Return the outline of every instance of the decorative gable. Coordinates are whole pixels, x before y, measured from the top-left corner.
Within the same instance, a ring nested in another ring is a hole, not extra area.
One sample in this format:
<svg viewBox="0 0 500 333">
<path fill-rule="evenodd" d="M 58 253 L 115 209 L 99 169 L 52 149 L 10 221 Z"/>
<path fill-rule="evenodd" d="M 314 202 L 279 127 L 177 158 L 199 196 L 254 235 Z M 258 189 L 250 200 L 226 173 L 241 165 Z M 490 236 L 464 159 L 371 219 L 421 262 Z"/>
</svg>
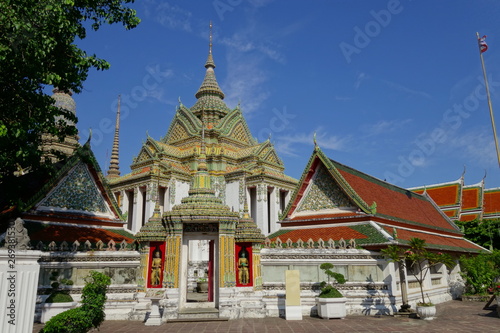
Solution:
<svg viewBox="0 0 500 333">
<path fill-rule="evenodd" d="M 344 208 L 351 208 L 354 206 L 346 195 L 336 183 L 333 178 L 321 163 L 317 168 L 307 188 L 303 197 L 299 203 L 296 212 L 310 211 L 317 212 L 322 210 L 326 210 Z"/>
<path fill-rule="evenodd" d="M 181 124 L 180 122 L 177 122 L 169 133 L 168 140 L 168 142 L 173 142 L 188 138 L 190 136 L 189 135 L 185 128 Z"/>
<path fill-rule="evenodd" d="M 43 210 L 64 210 L 77 211 L 94 214 L 95 213 L 104 214 L 112 216 L 112 212 L 104 199 L 101 192 L 93 178 L 87 166 L 82 162 L 78 162 L 59 183 L 38 205 L 38 209 Z"/>
<path fill-rule="evenodd" d="M 246 144 L 250 144 L 250 140 L 247 132 L 244 126 L 241 122 L 238 122 L 236 126 L 233 129 L 229 136 L 231 138 Z"/>
</svg>

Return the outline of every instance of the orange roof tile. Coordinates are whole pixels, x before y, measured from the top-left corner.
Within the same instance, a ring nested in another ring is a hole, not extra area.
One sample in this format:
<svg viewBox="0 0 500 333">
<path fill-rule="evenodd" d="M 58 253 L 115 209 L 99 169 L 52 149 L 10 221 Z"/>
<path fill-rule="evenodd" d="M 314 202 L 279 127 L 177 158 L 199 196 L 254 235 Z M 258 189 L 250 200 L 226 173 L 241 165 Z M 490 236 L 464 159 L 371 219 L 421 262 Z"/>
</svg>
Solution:
<svg viewBox="0 0 500 333">
<path fill-rule="evenodd" d="M 472 250 L 478 251 L 479 250 L 483 250 L 481 247 L 462 238 L 457 238 L 440 235 L 430 234 L 413 230 L 401 229 L 397 228 L 397 239 L 402 240 L 408 241 L 412 238 L 417 238 L 424 239 L 429 246 L 440 249 L 449 250 L 457 249 Z M 384 226 L 384 229 L 388 232 L 392 233 L 394 227 Z"/>
<path fill-rule="evenodd" d="M 109 242 L 111 240 L 115 241 L 118 244 L 124 240 L 128 243 L 132 243 L 134 240 L 118 233 L 106 229 L 98 228 L 92 228 L 62 225 L 45 225 L 39 230 L 29 234 L 31 243 L 36 245 L 39 241 L 46 242 L 54 241 L 59 242 L 65 241 L 72 244 L 76 239 L 81 244 L 88 240 L 92 243 L 96 243 L 100 240 L 105 243 Z"/>
<path fill-rule="evenodd" d="M 411 222 L 415 222 L 424 226 L 446 229 L 453 232 L 459 232 L 453 226 L 429 200 L 408 190 L 403 189 L 384 182 L 355 170 L 342 165 L 336 162 L 332 161 L 344 178 L 359 196 L 368 204 L 377 203 L 377 211 L 376 215 L 399 219 Z"/>
<path fill-rule="evenodd" d="M 320 238 L 326 241 L 330 239 L 334 240 L 338 240 L 343 239 L 347 241 L 351 239 L 365 239 L 369 237 L 349 227 L 345 226 L 340 226 L 336 227 L 317 228 L 307 229 L 297 229 L 287 232 L 280 237 L 279 235 L 270 239 L 274 242 L 279 236 L 282 242 L 286 242 L 289 238 L 295 243 L 300 239 L 306 243 L 310 238 L 314 241 L 318 241 Z"/>
<path fill-rule="evenodd" d="M 484 195 L 484 213 L 487 214 L 492 214 L 499 213 L 500 211 L 500 189 L 495 189 L 493 190 L 485 190 Z"/>
<path fill-rule="evenodd" d="M 480 198 L 481 200 L 481 188 L 479 187 L 472 187 L 470 188 L 464 188 L 462 194 L 462 210 L 475 209 L 481 209 L 482 204 Z"/>
<path fill-rule="evenodd" d="M 426 193 L 434 200 L 437 205 L 442 206 L 448 206 L 459 205 L 460 199 L 460 189 L 461 187 L 460 183 L 455 183 L 451 184 L 448 184 L 436 187 L 426 189 Z M 419 192 L 423 193 L 423 191 L 414 191 Z"/>
</svg>

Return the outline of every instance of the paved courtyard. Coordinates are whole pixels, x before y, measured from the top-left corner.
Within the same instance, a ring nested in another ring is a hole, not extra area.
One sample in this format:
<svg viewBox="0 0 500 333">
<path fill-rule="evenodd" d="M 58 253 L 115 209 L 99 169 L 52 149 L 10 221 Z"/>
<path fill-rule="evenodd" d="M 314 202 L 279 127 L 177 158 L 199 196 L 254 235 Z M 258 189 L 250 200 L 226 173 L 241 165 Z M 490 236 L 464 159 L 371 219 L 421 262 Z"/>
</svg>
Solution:
<svg viewBox="0 0 500 333">
<path fill-rule="evenodd" d="M 287 321 L 281 318 L 249 319 L 242 319 L 223 322 L 171 323 L 165 323 L 161 326 L 151 327 L 145 326 L 142 322 L 120 321 L 105 321 L 98 331 L 103 333 L 118 332 L 122 333 L 131 332 L 179 332 L 183 333 L 246 332 L 273 333 L 287 333 L 298 332 L 302 333 L 315 332 L 319 333 L 324 332 L 424 332 L 500 332 L 500 320 L 494 307 L 483 309 L 485 302 L 472 302 L 450 301 L 437 306 L 437 318 L 431 321 L 426 321 L 418 319 L 387 316 L 376 316 L 372 315 L 360 316 L 349 316 L 343 320 L 337 319 L 325 320 L 318 318 L 304 317 L 303 321 Z M 33 332 L 38 332 L 43 325 L 35 324 Z"/>
</svg>

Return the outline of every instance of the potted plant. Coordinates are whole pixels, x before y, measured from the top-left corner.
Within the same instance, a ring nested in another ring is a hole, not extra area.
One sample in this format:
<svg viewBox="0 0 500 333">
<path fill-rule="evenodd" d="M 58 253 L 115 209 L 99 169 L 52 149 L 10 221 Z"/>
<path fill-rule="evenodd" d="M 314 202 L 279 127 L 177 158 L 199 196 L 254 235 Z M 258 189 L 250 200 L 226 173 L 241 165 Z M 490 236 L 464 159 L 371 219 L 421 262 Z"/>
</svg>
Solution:
<svg viewBox="0 0 500 333">
<path fill-rule="evenodd" d="M 65 287 L 73 285 L 73 281 L 69 279 L 61 278 L 58 271 L 52 271 L 49 278 L 51 282 L 51 286 L 50 293 L 48 297 L 42 307 L 41 323 L 45 323 L 49 320 L 54 316 L 58 314 L 67 310 L 75 307 L 77 303 L 75 302 L 67 289 L 62 289 L 63 285 Z"/>
<path fill-rule="evenodd" d="M 323 281 L 320 283 L 321 291 L 316 300 L 318 316 L 324 319 L 339 318 L 346 318 L 346 304 L 347 300 L 330 282 L 330 278 L 334 278 L 337 284 L 344 284 L 346 280 L 343 274 L 331 271 L 334 265 L 330 263 L 324 263 L 319 266 L 327 276 L 328 282 Z"/>
<path fill-rule="evenodd" d="M 440 252 L 435 253 L 427 250 L 425 240 L 418 238 L 411 238 L 408 243 L 409 247 L 403 247 L 395 244 L 389 245 L 387 249 L 382 250 L 385 256 L 393 262 L 398 262 L 403 265 L 406 271 L 413 275 L 420 287 L 421 301 L 417 303 L 417 313 L 421 319 L 432 320 L 437 312 L 434 304 L 430 300 L 426 301 L 424 295 L 423 284 L 431 268 L 439 264 L 444 264 L 448 267 L 452 267 L 454 263 L 453 259 L 447 254 Z"/>
<path fill-rule="evenodd" d="M 197 284 L 196 291 L 199 293 L 207 293 L 208 291 L 208 282 L 206 278 L 202 277 L 201 277 L 197 279 Z"/>
</svg>

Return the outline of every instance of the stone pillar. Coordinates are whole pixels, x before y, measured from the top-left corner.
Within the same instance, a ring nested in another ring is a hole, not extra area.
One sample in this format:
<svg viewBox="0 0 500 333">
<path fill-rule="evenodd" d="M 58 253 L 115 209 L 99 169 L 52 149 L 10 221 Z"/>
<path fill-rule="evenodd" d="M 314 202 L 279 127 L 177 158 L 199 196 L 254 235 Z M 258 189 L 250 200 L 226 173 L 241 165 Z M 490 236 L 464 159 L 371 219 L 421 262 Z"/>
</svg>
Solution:
<svg viewBox="0 0 500 333">
<path fill-rule="evenodd" d="M 279 203 L 279 189 L 275 187 L 275 188 L 270 187 L 269 190 L 270 191 L 269 202 L 270 210 L 269 215 L 271 219 L 270 221 L 271 225 L 271 228 L 269 232 L 270 233 L 277 231 L 278 227 L 276 222 L 278 221 Z"/>
<path fill-rule="evenodd" d="M 142 200 L 140 200 L 140 191 L 137 187 L 133 189 L 133 203 L 132 218 L 132 222 L 131 231 L 132 229 L 133 233 L 137 233 L 140 230 L 141 226 L 139 221 L 142 213 L 142 210 L 139 209 L 139 200 L 141 203 L 141 207 L 142 205 Z"/>
<path fill-rule="evenodd" d="M 165 288 L 179 288 L 179 270 L 181 250 L 182 240 L 182 223 L 178 222 L 179 223 L 174 223 L 175 230 L 167 236 L 165 252 L 165 265 L 164 278 L 163 283 Z"/>
<path fill-rule="evenodd" d="M 121 192 L 120 190 L 121 202 L 120 208 L 122 212 L 124 214 L 128 212 L 129 204 L 129 198 L 126 191 L 122 190 Z"/>
<path fill-rule="evenodd" d="M 221 288 L 228 287 L 234 287 L 236 284 L 235 253 L 235 240 L 234 236 L 235 228 L 235 222 L 221 222 L 219 225 L 219 285 Z"/>
<path fill-rule="evenodd" d="M 143 208 L 145 211 L 145 215 L 144 213 L 145 220 L 144 222 L 148 220 L 153 214 L 156 202 L 156 197 L 158 194 L 158 189 L 156 184 L 151 184 L 150 182 L 146 188 L 144 194 L 146 197 L 145 207 Z"/>
<path fill-rule="evenodd" d="M 22 219 L 18 218 L 6 231 L 6 240 L 5 247 L 0 250 L 0 331 L 3 333 L 32 332 L 40 266 L 38 260 L 41 256 L 41 251 L 36 251 L 28 250 L 29 238 Z"/>
<path fill-rule="evenodd" d="M 261 244 L 259 243 L 253 243 L 252 246 L 252 255 L 253 273 L 253 277 L 254 281 L 253 282 L 254 290 L 261 290 L 262 288 L 262 281 L 261 260 L 260 262 L 261 256 L 260 257 Z"/>
<path fill-rule="evenodd" d="M 265 235 L 269 235 L 268 218 L 267 192 L 267 186 L 264 184 L 257 184 L 257 198 L 256 217 L 252 216 L 254 219 L 257 225 Z"/>
</svg>

